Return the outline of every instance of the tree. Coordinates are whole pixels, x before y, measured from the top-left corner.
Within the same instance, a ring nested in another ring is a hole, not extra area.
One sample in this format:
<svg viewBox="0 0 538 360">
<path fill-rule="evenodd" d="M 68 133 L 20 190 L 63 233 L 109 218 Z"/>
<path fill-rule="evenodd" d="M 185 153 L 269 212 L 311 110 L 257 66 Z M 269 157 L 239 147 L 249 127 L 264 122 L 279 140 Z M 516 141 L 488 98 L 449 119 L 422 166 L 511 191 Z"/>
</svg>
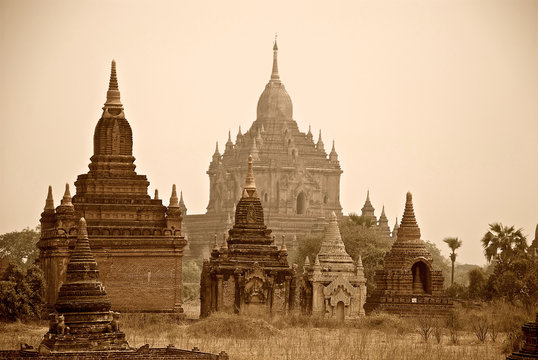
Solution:
<svg viewBox="0 0 538 360">
<path fill-rule="evenodd" d="M 35 229 L 31 229 L 27 227 L 21 231 L 16 231 L 0 235 L 0 257 L 3 257 L 7 256 L 11 262 L 24 267 L 32 266 L 38 255 L 38 250 L 36 246 L 40 236 L 39 227 Z"/>
<path fill-rule="evenodd" d="M 471 299 L 480 299 L 483 297 L 484 289 L 486 285 L 487 281 L 487 277 L 483 270 L 477 267 L 477 268 L 472 269 L 468 272 L 469 284 L 468 292 Z"/>
<path fill-rule="evenodd" d="M 6 271 L 6 281 L 0 281 L 0 317 L 1 319 L 14 321 L 18 319 L 23 320 L 34 317 L 40 317 L 44 301 L 43 295 L 44 285 L 44 278 L 41 269 L 35 265 L 30 265 L 25 269 L 12 263 L 8 267 Z"/>
<path fill-rule="evenodd" d="M 456 257 L 456 255 L 455 250 L 462 246 L 462 242 L 456 237 L 448 237 L 443 240 L 449 247 L 451 250 L 450 258 L 452 263 L 451 280 L 451 286 L 454 282 L 454 268 Z"/>
<path fill-rule="evenodd" d="M 503 265 L 509 265 L 516 257 L 518 255 L 524 254 L 527 247 L 526 238 L 522 233 L 522 229 L 515 229 L 514 226 L 504 226 L 500 223 L 493 223 L 489 225 L 490 229 L 483 237 L 481 240 L 486 258 L 490 263 L 493 259 Z"/>
</svg>

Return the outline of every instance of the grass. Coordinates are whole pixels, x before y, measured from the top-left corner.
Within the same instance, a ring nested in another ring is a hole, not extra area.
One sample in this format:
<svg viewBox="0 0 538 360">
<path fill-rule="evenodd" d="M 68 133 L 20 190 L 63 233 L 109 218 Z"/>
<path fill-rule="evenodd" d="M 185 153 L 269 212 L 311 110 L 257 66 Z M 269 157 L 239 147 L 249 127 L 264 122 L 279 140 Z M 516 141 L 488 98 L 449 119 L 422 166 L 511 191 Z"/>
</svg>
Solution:
<svg viewBox="0 0 538 360">
<path fill-rule="evenodd" d="M 137 347 L 147 344 L 153 347 L 163 347 L 173 343 L 178 348 L 189 349 L 197 347 L 202 351 L 217 353 L 223 350 L 229 354 L 231 359 L 243 360 L 280 359 L 309 360 L 313 358 L 342 359 L 448 359 L 471 359 L 498 360 L 505 359 L 511 331 L 516 321 L 518 327 L 534 317 L 519 311 L 496 304 L 477 310 L 457 309 L 457 316 L 460 320 L 456 326 L 452 322 L 451 328 L 443 321 L 437 320 L 436 327 L 439 331 L 440 343 L 433 335 L 426 343 L 419 333 L 420 325 L 416 319 L 406 319 L 384 314 L 375 314 L 368 317 L 342 324 L 323 319 L 295 315 L 256 319 L 228 314 L 215 314 L 199 321 L 187 321 L 182 323 L 173 318 L 162 315 L 124 315 L 122 321 L 122 330 L 126 333 L 130 346 Z M 46 331 L 46 323 L 23 324 L 15 323 L 0 325 L 0 349 L 18 349 L 21 342 L 36 346 Z M 475 317 L 487 318 L 493 323 L 492 311 L 504 312 L 495 325 L 499 335 L 493 342 L 489 336 L 483 344 L 477 338 L 472 329 L 471 319 Z M 458 335 L 457 343 L 451 340 L 451 336 L 456 331 Z M 526 317 L 522 322 L 520 317 Z"/>
</svg>

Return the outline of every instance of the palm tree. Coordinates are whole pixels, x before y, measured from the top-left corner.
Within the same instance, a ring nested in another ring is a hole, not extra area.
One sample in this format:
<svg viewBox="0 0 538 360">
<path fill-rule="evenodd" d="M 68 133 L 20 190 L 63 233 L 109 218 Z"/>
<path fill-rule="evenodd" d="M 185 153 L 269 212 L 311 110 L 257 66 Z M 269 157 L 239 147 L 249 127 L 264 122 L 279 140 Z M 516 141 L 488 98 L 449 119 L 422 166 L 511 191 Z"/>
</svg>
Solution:
<svg viewBox="0 0 538 360">
<path fill-rule="evenodd" d="M 452 262 L 451 284 L 451 286 L 454 282 L 454 268 L 456 257 L 456 255 L 455 250 L 462 246 L 462 242 L 456 237 L 448 237 L 443 240 L 449 247 L 452 251 L 451 255 L 450 253 L 450 258 Z"/>
<path fill-rule="evenodd" d="M 522 229 L 515 229 L 514 226 L 504 226 L 500 223 L 493 223 L 489 225 L 490 230 L 485 234 L 481 240 L 486 258 L 489 263 L 493 258 L 503 263 L 510 263 L 515 254 L 521 253 L 525 251 L 527 247 L 526 238 L 522 233 Z"/>
</svg>

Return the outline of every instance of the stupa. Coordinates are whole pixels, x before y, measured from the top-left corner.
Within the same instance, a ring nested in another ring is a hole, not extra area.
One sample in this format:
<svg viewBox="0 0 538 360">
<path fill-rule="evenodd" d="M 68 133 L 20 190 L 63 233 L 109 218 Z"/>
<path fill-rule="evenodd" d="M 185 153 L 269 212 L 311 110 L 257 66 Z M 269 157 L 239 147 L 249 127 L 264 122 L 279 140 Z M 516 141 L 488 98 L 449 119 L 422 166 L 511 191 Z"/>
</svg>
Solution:
<svg viewBox="0 0 538 360">
<path fill-rule="evenodd" d="M 93 155 L 90 160 L 88 173 L 79 175 L 75 183 L 76 193 L 72 198 L 68 184 L 60 205 L 55 209 L 52 190 L 49 186 L 44 210 L 41 216 L 41 237 L 37 245 L 40 251 L 39 262 L 45 276 L 46 285 L 45 296 L 47 308 L 52 310 L 61 284 L 65 281 L 67 264 L 76 242 L 78 220 L 82 217 L 86 218 L 89 240 L 96 259 L 100 266 L 102 283 L 109 288 L 109 297 L 114 310 L 126 312 L 182 312 L 182 263 L 183 251 L 186 241 L 181 233 L 182 215 L 175 186 L 173 184 L 169 207 L 164 206 L 157 192 L 153 200 L 148 194 L 149 181 L 146 176 L 135 173 L 132 132 L 121 102 L 115 61 L 112 61 L 108 92 L 102 114 L 95 128 Z"/>
<path fill-rule="evenodd" d="M 405 210 L 399 227 L 396 240 L 391 249 L 385 256 L 383 270 L 376 271 L 375 278 L 375 291 L 366 299 L 365 310 L 367 314 L 375 310 L 407 316 L 422 314 L 445 316 L 453 307 L 451 299 L 444 295 L 444 279 L 441 271 L 432 269 L 432 256 L 421 239 L 421 234 L 415 218 L 412 200 L 412 194 L 408 192 L 406 198 Z"/>
<path fill-rule="evenodd" d="M 271 235 L 271 230 L 264 224 L 264 212 L 254 179 L 252 156 L 249 156 L 247 174 L 241 197 L 237 204 L 235 214 L 235 223 L 220 245 L 216 234 L 212 252 L 209 260 L 204 260 L 201 278 L 201 316 L 208 316 L 211 312 L 220 311 L 252 315 L 284 313 L 294 307 L 295 279 L 296 270 L 288 265 L 285 238 L 282 238 L 280 250 L 275 244 L 275 239 Z"/>
<path fill-rule="evenodd" d="M 364 270 L 360 256 L 356 263 L 352 259 L 345 249 L 338 226 L 336 214 L 332 212 L 319 252 L 315 258 L 314 264 L 310 264 L 308 257 L 305 262 L 301 285 L 300 294 L 301 309 L 303 313 L 316 315 L 339 320 L 350 319 L 365 315 L 363 307 L 366 299 L 366 280 L 364 276 Z"/>
</svg>

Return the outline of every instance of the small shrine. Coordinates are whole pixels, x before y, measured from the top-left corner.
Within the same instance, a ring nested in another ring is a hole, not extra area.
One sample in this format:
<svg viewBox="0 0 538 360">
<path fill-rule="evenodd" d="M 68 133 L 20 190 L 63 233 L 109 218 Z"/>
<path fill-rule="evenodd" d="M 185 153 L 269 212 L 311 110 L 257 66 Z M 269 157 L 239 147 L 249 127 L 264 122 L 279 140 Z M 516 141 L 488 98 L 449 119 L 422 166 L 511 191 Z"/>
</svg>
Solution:
<svg viewBox="0 0 538 360">
<path fill-rule="evenodd" d="M 332 212 L 321 246 L 320 250 L 315 259 L 314 264 L 311 265 L 308 256 L 305 262 L 300 291 L 301 310 L 305 314 L 311 314 L 340 320 L 355 318 L 366 315 L 363 308 L 366 298 L 366 282 L 361 257 L 355 263 L 345 249 L 338 226 L 336 213 Z"/>
<path fill-rule="evenodd" d="M 252 156 L 249 156 L 248 168 L 245 185 L 240 199 L 236 206 L 235 215 L 235 223 L 225 236 L 220 244 L 216 235 L 210 259 L 204 259 L 201 278 L 201 317 L 208 316 L 211 312 L 220 311 L 235 313 L 257 315 L 279 313 L 284 313 L 293 308 L 294 304 L 295 282 L 295 268 L 288 265 L 286 244 L 283 236 L 280 248 L 275 244 L 275 238 L 271 236 L 271 230 L 264 224 L 264 213 L 255 183 L 252 165 Z"/>
<path fill-rule="evenodd" d="M 452 300 L 444 295 L 444 278 L 441 271 L 435 270 L 432 265 L 433 261 L 432 255 L 427 249 L 421 238 L 421 234 L 415 218 L 412 199 L 412 194 L 407 192 L 405 210 L 399 227 L 397 231 L 397 237 L 390 251 L 384 257 L 384 269 L 376 271 L 375 278 L 375 291 L 366 299 L 365 310 L 367 314 L 375 310 L 406 316 L 425 314 L 435 316 L 444 316 L 453 308 Z"/>
</svg>

